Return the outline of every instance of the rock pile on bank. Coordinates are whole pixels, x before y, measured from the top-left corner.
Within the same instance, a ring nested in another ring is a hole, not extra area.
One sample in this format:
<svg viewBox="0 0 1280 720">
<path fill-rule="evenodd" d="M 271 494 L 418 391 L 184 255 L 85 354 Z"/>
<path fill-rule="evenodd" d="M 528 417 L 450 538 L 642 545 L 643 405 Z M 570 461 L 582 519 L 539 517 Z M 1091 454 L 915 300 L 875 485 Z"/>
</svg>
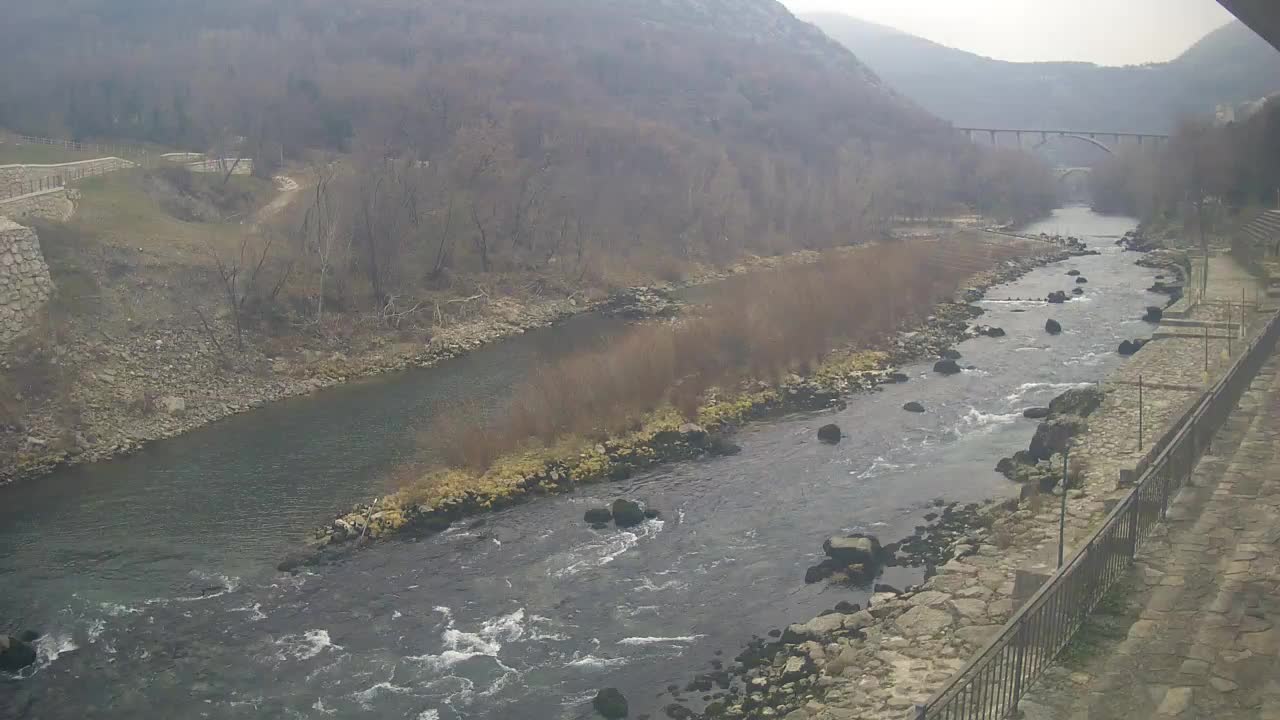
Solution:
<svg viewBox="0 0 1280 720">
<path fill-rule="evenodd" d="M 1030 486 L 1034 490 L 1049 492 L 1060 481 L 1062 474 L 1061 456 L 1075 437 L 1087 430 L 1087 417 L 1101 406 L 1105 399 L 1105 391 L 1097 387 L 1070 389 L 1054 399 L 1043 413 L 1035 412 L 1034 418 L 1044 417 L 1027 449 L 1000 460 L 994 469 L 1011 480 Z"/>
</svg>

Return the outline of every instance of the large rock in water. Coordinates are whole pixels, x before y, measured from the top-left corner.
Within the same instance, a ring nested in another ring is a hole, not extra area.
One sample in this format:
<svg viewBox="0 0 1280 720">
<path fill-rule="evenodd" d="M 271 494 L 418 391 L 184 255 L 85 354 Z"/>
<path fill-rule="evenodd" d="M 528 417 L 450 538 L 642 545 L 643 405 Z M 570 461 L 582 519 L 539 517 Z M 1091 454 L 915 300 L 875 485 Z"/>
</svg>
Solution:
<svg viewBox="0 0 1280 720">
<path fill-rule="evenodd" d="M 1080 417 L 1086 417 L 1100 407 L 1105 398 L 1104 392 L 1096 386 L 1091 386 L 1080 388 L 1074 388 L 1063 393 L 1052 400 L 1049 405 L 1050 415 L 1072 415 Z"/>
<path fill-rule="evenodd" d="M 592 702 L 593 708 L 602 716 L 611 720 L 616 720 L 627 717 L 629 710 L 627 701 L 621 692 L 615 688 L 605 688 L 598 691 Z"/>
<path fill-rule="evenodd" d="M 945 375 L 953 375 L 961 372 L 961 368 L 955 360 L 949 359 L 943 359 L 935 363 L 933 370 L 938 373 Z"/>
<path fill-rule="evenodd" d="M 1055 453 L 1061 453 L 1066 450 L 1072 438 L 1083 431 L 1086 427 L 1084 420 L 1075 416 L 1065 415 L 1040 423 L 1029 447 L 1028 452 L 1031 462 L 1036 463 L 1047 460 Z"/>
<path fill-rule="evenodd" d="M 914 401 L 904 403 L 903 408 L 906 412 L 918 413 L 925 413 L 925 408 L 921 403 Z"/>
<path fill-rule="evenodd" d="M 1119 355 L 1126 357 L 1134 355 L 1148 342 L 1144 340 L 1125 340 L 1120 343 L 1117 351 Z"/>
<path fill-rule="evenodd" d="M 1075 282 L 1078 284 L 1084 284 L 1088 283 L 1088 279 L 1082 276 L 1077 276 Z"/>
<path fill-rule="evenodd" d="M 0 671 L 14 673 L 34 663 L 37 658 L 37 653 L 31 645 L 15 637 L 7 635 L 0 635 Z"/>
<path fill-rule="evenodd" d="M 596 508 L 587 510 L 584 514 L 584 521 L 589 524 L 600 524 L 610 522 L 613 518 L 612 511 L 608 508 Z"/>
<path fill-rule="evenodd" d="M 1067 294 L 1063 291 L 1054 291 L 1047 296 L 1047 302 L 1053 304 L 1061 304 L 1067 302 Z"/>
<path fill-rule="evenodd" d="M 820 441 L 830 444 L 835 444 L 840 442 L 843 436 L 840 427 L 834 424 L 828 424 L 819 428 L 817 435 Z"/>
<path fill-rule="evenodd" d="M 1059 335 L 1062 331 L 1062 327 L 1059 322 L 1053 319 L 1048 319 L 1045 324 L 1045 328 L 1046 332 L 1052 335 Z"/>
<path fill-rule="evenodd" d="M 1073 270 L 1069 270 L 1066 274 L 1069 276 L 1079 276 L 1081 273 L 1081 271 L 1077 269 L 1071 269 Z"/>
<path fill-rule="evenodd" d="M 1044 419 L 1050 416 L 1051 410 L 1045 407 L 1032 407 L 1024 410 L 1023 414 L 1023 418 L 1037 420 Z"/>
<path fill-rule="evenodd" d="M 629 500 L 619 499 L 612 504 L 611 510 L 612 518 L 618 527 L 632 527 L 643 523 L 645 519 L 644 511 L 638 503 Z"/>
<path fill-rule="evenodd" d="M 847 537 L 834 536 L 827 539 L 823 544 L 824 553 L 841 564 L 861 564 L 869 566 L 879 565 L 883 552 L 882 548 L 877 538 L 863 535 L 856 535 Z"/>
<path fill-rule="evenodd" d="M 1163 311 L 1160 307 L 1152 306 L 1147 306 L 1145 314 L 1143 318 L 1144 321 L 1154 323 L 1158 323 L 1162 321 Z"/>
</svg>

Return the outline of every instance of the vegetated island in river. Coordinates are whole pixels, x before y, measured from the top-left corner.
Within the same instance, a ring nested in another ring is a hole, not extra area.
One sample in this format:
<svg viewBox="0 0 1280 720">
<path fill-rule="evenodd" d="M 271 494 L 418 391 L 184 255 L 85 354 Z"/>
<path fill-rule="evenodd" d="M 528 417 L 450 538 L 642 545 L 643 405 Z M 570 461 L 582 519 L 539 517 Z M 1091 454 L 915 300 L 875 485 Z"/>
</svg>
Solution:
<svg viewBox="0 0 1280 720">
<path fill-rule="evenodd" d="M 789 412 L 831 407 L 849 393 L 907 379 L 894 368 L 923 358 L 940 357 L 958 341 L 994 331 L 972 323 L 984 311 L 973 305 L 992 286 L 1012 281 L 1033 269 L 1074 255 L 1091 254 L 1077 238 L 1046 237 L 1040 242 L 977 243 L 987 255 L 977 264 L 964 265 L 951 246 L 933 241 L 911 241 L 920 245 L 908 249 L 920 274 L 913 277 L 889 278 L 888 292 L 906 292 L 900 282 L 932 282 L 928 300 L 884 315 L 872 334 L 865 333 L 850 347 L 823 353 L 820 361 L 808 367 L 796 362 L 771 383 L 754 377 L 732 384 L 733 392 L 713 385 L 698 395 L 696 407 L 679 409 L 669 402 L 659 402 L 623 432 L 601 437 L 562 435 L 540 447 L 507 452 L 478 468 L 434 470 L 395 493 L 355 507 L 315 531 L 305 551 L 289 555 L 280 565 L 282 570 L 322 563 L 355 546 L 401 533 L 427 534 L 445 529 L 459 518 L 514 504 L 533 495 L 569 492 L 575 485 L 629 477 L 633 472 L 663 463 L 737 450 L 726 435 L 736 426 L 753 419 Z M 873 310 L 848 304 L 836 288 L 817 288 L 838 313 L 857 314 Z M 839 271 L 824 280 L 840 283 Z"/>
</svg>

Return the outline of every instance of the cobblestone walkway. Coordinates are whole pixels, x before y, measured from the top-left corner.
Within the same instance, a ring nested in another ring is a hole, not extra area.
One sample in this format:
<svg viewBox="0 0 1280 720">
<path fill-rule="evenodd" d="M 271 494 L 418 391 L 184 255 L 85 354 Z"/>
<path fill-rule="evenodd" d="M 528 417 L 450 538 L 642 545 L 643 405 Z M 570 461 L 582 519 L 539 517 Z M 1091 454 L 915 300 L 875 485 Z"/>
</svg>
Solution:
<svg viewBox="0 0 1280 720">
<path fill-rule="evenodd" d="M 1116 595 L 1120 609 L 1107 612 L 1084 631 L 1082 640 L 1064 654 L 1064 664 L 1050 672 L 1021 704 L 1024 720 L 1133 720 L 1152 718 L 1280 720 L 1280 597 L 1280 359 L 1270 359 L 1214 442 L 1214 452 L 1200 462 L 1192 481 L 1169 510 L 1169 520 L 1143 548 L 1131 576 Z M 1096 641 L 1099 634 L 1112 636 L 1110 641 Z"/>
</svg>

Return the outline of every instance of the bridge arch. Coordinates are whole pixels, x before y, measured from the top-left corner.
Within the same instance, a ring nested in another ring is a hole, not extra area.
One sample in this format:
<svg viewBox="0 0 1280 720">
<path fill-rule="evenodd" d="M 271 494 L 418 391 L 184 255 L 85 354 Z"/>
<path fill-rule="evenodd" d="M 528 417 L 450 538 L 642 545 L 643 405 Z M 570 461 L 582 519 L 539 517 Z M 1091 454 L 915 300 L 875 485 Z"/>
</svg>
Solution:
<svg viewBox="0 0 1280 720">
<path fill-rule="evenodd" d="M 1057 179 L 1060 181 L 1064 181 L 1069 177 L 1076 174 L 1084 175 L 1088 175 L 1092 174 L 1093 169 L 1089 167 L 1070 167 L 1068 168 L 1060 168 L 1056 173 Z"/>
<path fill-rule="evenodd" d="M 1040 142 L 1033 146 L 1033 149 L 1038 149 L 1042 147 L 1051 140 L 1057 138 L 1067 138 L 1082 141 L 1093 145 L 1099 148 L 1108 154 L 1114 155 L 1114 151 L 1108 146 L 1095 138 L 1084 135 L 1069 133 L 1061 133 L 1045 137 Z"/>
</svg>

